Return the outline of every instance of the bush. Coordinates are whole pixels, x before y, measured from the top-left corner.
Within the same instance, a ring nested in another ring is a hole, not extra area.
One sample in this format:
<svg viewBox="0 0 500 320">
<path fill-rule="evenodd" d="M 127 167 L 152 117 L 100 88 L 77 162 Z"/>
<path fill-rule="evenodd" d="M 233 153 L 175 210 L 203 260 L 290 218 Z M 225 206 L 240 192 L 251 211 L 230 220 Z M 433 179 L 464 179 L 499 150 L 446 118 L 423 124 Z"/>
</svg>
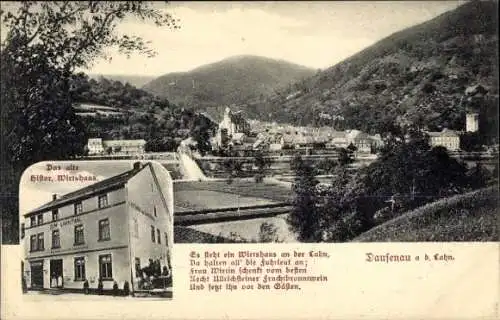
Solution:
<svg viewBox="0 0 500 320">
<path fill-rule="evenodd" d="M 260 183 L 263 182 L 264 178 L 264 175 L 260 173 L 256 173 L 258 174 L 255 174 L 254 178 L 256 183 Z"/>
<path fill-rule="evenodd" d="M 265 243 L 276 242 L 283 242 L 279 239 L 278 234 L 278 230 L 276 226 L 272 223 L 267 222 L 263 222 L 260 227 L 259 238 L 259 242 Z"/>
<path fill-rule="evenodd" d="M 101 279 L 99 279 L 98 284 L 98 293 L 100 296 L 103 292 L 103 283 Z"/>
<path fill-rule="evenodd" d="M 114 281 L 113 286 L 113 296 L 117 296 L 118 294 L 118 285 L 116 281 Z"/>
<path fill-rule="evenodd" d="M 85 294 L 89 294 L 89 283 L 87 279 L 86 279 L 83 284 L 84 292 Z"/>
<path fill-rule="evenodd" d="M 426 82 L 422 88 L 422 92 L 425 93 L 429 94 L 435 91 L 436 87 L 432 84 L 428 82 L 427 84 Z"/>
<path fill-rule="evenodd" d="M 127 296 L 130 294 L 130 290 L 129 283 L 128 281 L 125 281 L 123 288 L 124 295 Z"/>
</svg>

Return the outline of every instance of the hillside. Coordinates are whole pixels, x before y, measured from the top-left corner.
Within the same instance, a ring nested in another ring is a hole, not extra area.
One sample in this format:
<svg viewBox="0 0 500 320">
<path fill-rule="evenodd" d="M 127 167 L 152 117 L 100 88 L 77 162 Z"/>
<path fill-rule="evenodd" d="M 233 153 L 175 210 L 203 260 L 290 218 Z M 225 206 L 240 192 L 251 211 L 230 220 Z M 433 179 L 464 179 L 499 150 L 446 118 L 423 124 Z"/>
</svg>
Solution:
<svg viewBox="0 0 500 320">
<path fill-rule="evenodd" d="M 491 187 L 443 199 L 423 206 L 384 223 L 362 234 L 352 241 L 356 242 L 376 242 L 399 241 L 498 241 L 498 226 L 497 222 L 498 208 L 498 185 Z"/>
<path fill-rule="evenodd" d="M 89 78 L 96 80 L 101 79 L 99 78 L 104 78 L 108 79 L 112 81 L 118 81 L 123 83 L 124 84 L 128 83 L 133 86 L 139 88 L 140 88 L 149 82 L 156 78 L 156 76 L 136 75 L 122 75 L 102 74 L 88 74 Z"/>
<path fill-rule="evenodd" d="M 187 109 L 182 109 L 171 103 L 168 99 L 156 96 L 130 84 L 101 77 L 97 79 L 90 78 L 82 72 L 73 77 L 71 85 L 71 93 L 76 114 L 80 117 L 86 128 L 86 133 L 89 138 L 99 137 L 105 139 L 143 139 L 147 141 L 146 150 L 155 152 L 174 151 L 182 140 L 191 135 L 193 130 L 197 130 L 213 125 L 207 118 Z"/>
<path fill-rule="evenodd" d="M 168 98 L 171 102 L 188 107 L 195 107 L 208 112 L 211 116 L 218 118 L 222 112 L 220 106 L 233 104 L 240 105 L 256 99 L 261 99 L 293 81 L 297 81 L 314 75 L 314 70 L 284 61 L 261 57 L 243 55 L 228 58 L 221 61 L 199 67 L 187 72 L 166 74 L 146 84 L 143 89 L 156 95 Z"/>
<path fill-rule="evenodd" d="M 113 108 L 120 108 L 140 112 L 150 112 L 157 113 L 161 110 L 174 108 L 175 107 L 168 99 L 159 97 L 136 87 L 128 82 L 124 82 L 101 76 L 96 79 L 83 73 L 79 73 L 74 76 L 72 80 L 72 96 L 74 101 L 80 103 L 87 103 L 107 106 Z"/>
<path fill-rule="evenodd" d="M 492 1 L 468 3 L 428 21 L 393 34 L 345 60 L 303 81 L 299 81 L 262 101 L 249 106 L 253 113 L 263 115 L 264 119 L 301 124 L 334 124 L 338 129 L 356 128 L 368 131 L 382 131 L 387 123 L 394 122 L 399 124 L 414 123 L 425 125 L 434 131 L 446 127 L 453 129 L 463 129 L 465 109 L 472 106 L 466 99 L 462 100 L 465 89 L 479 83 L 489 90 L 489 96 L 479 104 L 491 106 L 484 112 L 493 118 L 497 111 L 495 107 L 498 100 L 498 83 L 496 77 L 498 70 L 497 45 L 497 3 Z M 495 132 L 498 123 L 488 124 Z"/>
</svg>

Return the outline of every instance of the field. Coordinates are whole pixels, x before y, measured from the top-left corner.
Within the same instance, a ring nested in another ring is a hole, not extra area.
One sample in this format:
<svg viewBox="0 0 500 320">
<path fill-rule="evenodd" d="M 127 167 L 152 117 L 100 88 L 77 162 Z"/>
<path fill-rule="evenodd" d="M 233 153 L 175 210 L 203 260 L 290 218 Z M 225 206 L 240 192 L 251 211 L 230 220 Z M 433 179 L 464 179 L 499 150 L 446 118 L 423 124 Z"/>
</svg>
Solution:
<svg viewBox="0 0 500 320">
<path fill-rule="evenodd" d="M 174 212 L 193 211 L 207 209 L 214 209 L 218 208 L 222 209 L 238 207 L 258 206 L 277 203 L 268 199 L 259 198 L 255 197 L 241 196 L 235 193 L 230 193 L 207 190 L 184 190 L 179 192 L 174 192 Z"/>
<path fill-rule="evenodd" d="M 333 177 L 333 175 L 327 176 L 328 175 L 325 175 L 321 176 L 316 176 L 316 180 L 320 183 L 325 184 L 331 184 Z M 293 176 L 281 176 L 283 177 L 274 178 L 277 179 L 277 180 L 289 183 L 294 183 L 295 179 L 295 177 Z"/>
<path fill-rule="evenodd" d="M 181 194 L 187 191 L 186 195 L 198 193 L 202 191 L 211 191 L 217 193 L 205 193 L 203 198 L 199 200 L 218 202 L 220 199 L 209 199 L 206 197 L 217 196 L 221 196 L 220 203 L 224 203 L 227 201 L 233 201 L 234 205 L 240 195 L 240 200 L 246 197 L 251 198 L 258 198 L 266 200 L 271 203 L 274 202 L 289 202 L 292 196 L 292 192 L 290 188 L 278 183 L 264 182 L 266 183 L 256 183 L 252 181 L 244 180 L 235 180 L 229 184 L 225 181 L 211 181 L 189 182 L 174 182 L 174 198 L 183 198 L 188 201 L 192 200 Z M 189 193 L 189 191 L 196 191 L 193 193 Z"/>
<path fill-rule="evenodd" d="M 276 229 L 276 235 L 279 240 L 288 243 L 296 242 L 295 234 L 289 230 L 286 220 L 286 214 L 270 217 L 256 218 L 249 220 L 241 220 L 220 222 L 196 225 L 190 226 L 189 229 L 198 231 L 203 233 L 225 238 L 225 239 L 238 240 L 246 242 L 259 242 L 259 238 L 260 228 L 263 223 L 267 223 L 273 225 Z"/>
<path fill-rule="evenodd" d="M 498 241 L 498 186 L 491 187 L 444 199 L 423 206 L 384 223 L 366 232 L 352 241 L 357 242 L 423 241 Z"/>
</svg>

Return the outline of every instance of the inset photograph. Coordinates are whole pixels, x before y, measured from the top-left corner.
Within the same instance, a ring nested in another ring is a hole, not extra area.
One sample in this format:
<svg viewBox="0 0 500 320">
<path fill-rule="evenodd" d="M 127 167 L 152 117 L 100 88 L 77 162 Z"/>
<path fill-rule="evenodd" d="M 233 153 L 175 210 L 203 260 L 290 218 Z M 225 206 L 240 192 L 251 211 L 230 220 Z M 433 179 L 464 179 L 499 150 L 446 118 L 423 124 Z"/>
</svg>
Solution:
<svg viewBox="0 0 500 320">
<path fill-rule="evenodd" d="M 79 298 L 98 295 L 112 298 L 125 297 L 153 297 L 172 298 L 172 268 L 171 253 L 173 241 L 173 217 L 172 180 L 169 173 L 161 164 L 151 161 L 58 161 L 54 162 L 40 162 L 29 167 L 22 176 L 20 185 L 21 243 L 24 247 L 22 266 L 23 293 L 49 299 L 54 295 Z"/>
</svg>

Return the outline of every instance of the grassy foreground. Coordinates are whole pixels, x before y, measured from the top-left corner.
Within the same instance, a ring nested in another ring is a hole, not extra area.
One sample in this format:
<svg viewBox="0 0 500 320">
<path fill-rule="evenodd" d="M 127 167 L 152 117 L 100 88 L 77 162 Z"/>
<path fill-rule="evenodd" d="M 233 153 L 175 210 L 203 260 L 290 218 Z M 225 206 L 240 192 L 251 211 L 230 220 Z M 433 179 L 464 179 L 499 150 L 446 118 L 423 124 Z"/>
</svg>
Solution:
<svg viewBox="0 0 500 320">
<path fill-rule="evenodd" d="M 499 198 L 498 185 L 486 188 L 440 200 L 425 205 L 386 222 L 362 234 L 352 241 L 356 242 L 426 241 L 498 241 L 498 202 Z"/>
</svg>

